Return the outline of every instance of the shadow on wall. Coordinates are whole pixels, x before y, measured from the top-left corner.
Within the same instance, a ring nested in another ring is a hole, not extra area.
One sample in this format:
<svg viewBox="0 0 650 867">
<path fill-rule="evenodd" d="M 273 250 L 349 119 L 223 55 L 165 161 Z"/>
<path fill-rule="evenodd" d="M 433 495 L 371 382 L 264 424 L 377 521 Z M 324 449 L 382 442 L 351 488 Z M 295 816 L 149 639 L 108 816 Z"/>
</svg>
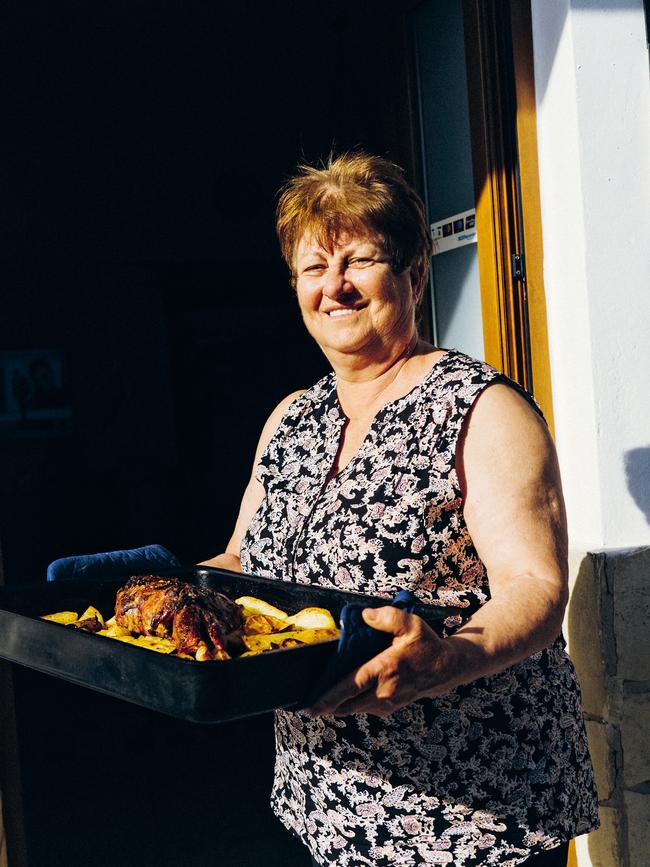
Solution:
<svg viewBox="0 0 650 867">
<path fill-rule="evenodd" d="M 624 455 L 624 461 L 627 486 L 637 506 L 643 513 L 650 526 L 650 446 L 628 450 Z"/>
</svg>

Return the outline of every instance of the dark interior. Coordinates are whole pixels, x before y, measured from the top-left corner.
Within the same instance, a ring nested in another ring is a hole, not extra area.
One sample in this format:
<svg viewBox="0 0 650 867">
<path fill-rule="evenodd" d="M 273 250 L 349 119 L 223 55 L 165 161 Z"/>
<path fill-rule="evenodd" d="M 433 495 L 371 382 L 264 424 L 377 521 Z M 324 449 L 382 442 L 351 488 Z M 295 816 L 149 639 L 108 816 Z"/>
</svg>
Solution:
<svg viewBox="0 0 650 867">
<path fill-rule="evenodd" d="M 117 0 L 108 4 L 28 0 L 5 9 L 1 39 L 6 71 L 0 84 L 3 122 L 0 353 L 55 351 L 63 361 L 62 386 L 69 412 L 64 433 L 45 426 L 2 427 L 0 532 L 6 584 L 43 582 L 48 561 L 66 555 L 163 544 L 187 564 L 222 551 L 230 535 L 261 427 L 274 405 L 290 391 L 310 385 L 328 370 L 325 360 L 303 330 L 272 226 L 275 192 L 297 163 L 358 146 L 390 156 L 413 173 L 407 39 L 401 5 L 387 0 L 209 3 L 160 4 L 147 0 Z M 15 669 L 15 689 L 29 867 L 100 865 L 304 865 L 307 853 L 273 817 L 268 806 L 273 757 L 270 716 L 203 729 L 23 669 Z"/>
</svg>

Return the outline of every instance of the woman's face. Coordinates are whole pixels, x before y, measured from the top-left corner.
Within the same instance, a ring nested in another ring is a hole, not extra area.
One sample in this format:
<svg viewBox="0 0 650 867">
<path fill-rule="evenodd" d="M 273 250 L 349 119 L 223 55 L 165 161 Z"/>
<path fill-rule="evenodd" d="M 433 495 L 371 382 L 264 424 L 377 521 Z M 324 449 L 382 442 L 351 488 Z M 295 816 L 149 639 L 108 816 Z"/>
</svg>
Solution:
<svg viewBox="0 0 650 867">
<path fill-rule="evenodd" d="M 385 357 L 410 339 L 414 328 L 414 313 L 420 290 L 421 276 L 416 268 L 408 268 L 395 275 L 379 242 L 371 236 L 341 236 L 331 250 L 324 249 L 312 236 L 304 236 L 297 246 L 294 263 L 298 301 L 306 327 L 329 359 L 338 354 L 362 354 L 370 359 Z"/>
</svg>

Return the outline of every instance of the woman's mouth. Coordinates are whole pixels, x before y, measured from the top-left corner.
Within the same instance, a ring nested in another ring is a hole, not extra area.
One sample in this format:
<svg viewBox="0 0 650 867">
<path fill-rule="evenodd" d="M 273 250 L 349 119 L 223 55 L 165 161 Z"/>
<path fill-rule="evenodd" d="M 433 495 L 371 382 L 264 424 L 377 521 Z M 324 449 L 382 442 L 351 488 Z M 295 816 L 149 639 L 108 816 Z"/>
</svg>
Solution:
<svg viewBox="0 0 650 867">
<path fill-rule="evenodd" d="M 326 312 L 330 318 L 338 319 L 345 318 L 356 315 L 363 308 L 336 308 Z"/>
</svg>

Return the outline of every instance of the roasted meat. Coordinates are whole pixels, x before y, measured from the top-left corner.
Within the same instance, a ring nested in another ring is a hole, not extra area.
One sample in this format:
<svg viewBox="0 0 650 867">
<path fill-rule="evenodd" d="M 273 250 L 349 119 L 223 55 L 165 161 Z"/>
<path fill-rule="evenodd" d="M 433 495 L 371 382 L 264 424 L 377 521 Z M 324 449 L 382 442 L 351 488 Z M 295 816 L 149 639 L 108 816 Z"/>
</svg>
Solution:
<svg viewBox="0 0 650 867">
<path fill-rule="evenodd" d="M 229 645 L 237 642 L 241 635 L 244 619 L 241 607 L 225 596 L 209 588 L 195 586 L 177 579 L 149 575 L 132 577 L 117 593 L 115 615 L 116 623 L 134 633 L 171 638 L 177 646 L 179 653 L 194 655 L 198 661 L 227 658 Z"/>
</svg>

